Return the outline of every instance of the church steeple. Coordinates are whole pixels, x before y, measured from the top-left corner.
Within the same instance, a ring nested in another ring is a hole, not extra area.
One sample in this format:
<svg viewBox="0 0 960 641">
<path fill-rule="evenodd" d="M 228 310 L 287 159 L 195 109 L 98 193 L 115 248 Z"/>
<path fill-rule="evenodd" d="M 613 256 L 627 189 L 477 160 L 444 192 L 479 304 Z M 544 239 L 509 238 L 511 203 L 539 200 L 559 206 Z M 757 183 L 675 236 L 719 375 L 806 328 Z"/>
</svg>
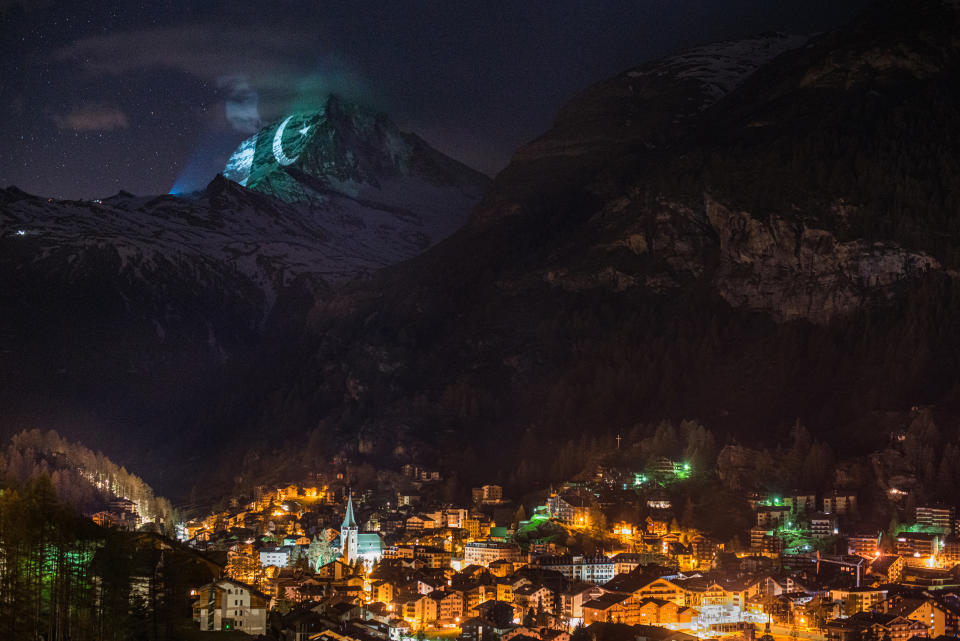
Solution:
<svg viewBox="0 0 960 641">
<path fill-rule="evenodd" d="M 348 500 L 345 514 L 341 529 L 340 537 L 341 541 L 341 557 L 342 561 L 351 566 L 358 560 L 358 528 L 355 520 L 351 493 L 348 493 Z"/>
<path fill-rule="evenodd" d="M 345 516 L 342 525 L 342 529 L 352 528 L 356 528 L 357 526 L 355 521 L 352 500 L 352 491 L 348 495 L 348 499 Z"/>
</svg>

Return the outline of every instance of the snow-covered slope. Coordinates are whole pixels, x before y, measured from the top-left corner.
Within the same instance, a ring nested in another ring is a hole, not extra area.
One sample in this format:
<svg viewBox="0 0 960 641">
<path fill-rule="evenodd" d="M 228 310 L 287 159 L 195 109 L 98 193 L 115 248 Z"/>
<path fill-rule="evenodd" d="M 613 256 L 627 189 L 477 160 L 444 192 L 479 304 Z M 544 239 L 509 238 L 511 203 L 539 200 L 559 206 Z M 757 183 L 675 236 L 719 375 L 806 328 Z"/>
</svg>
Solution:
<svg viewBox="0 0 960 641">
<path fill-rule="evenodd" d="M 416 243 L 420 249 L 447 236 L 460 226 L 468 212 L 490 185 L 487 177 L 436 151 L 414 134 L 402 131 L 384 115 L 369 111 L 331 94 L 320 109 L 288 114 L 265 127 L 241 144 L 228 161 L 223 175 L 253 190 L 293 203 L 304 203 L 324 210 L 361 208 L 377 212 L 373 220 L 383 231 L 395 226 L 396 234 Z M 349 224 L 363 224 L 361 219 L 353 217 Z"/>
<path fill-rule="evenodd" d="M 298 115 L 268 125 L 257 137 L 268 141 L 266 150 L 245 142 L 225 171 L 249 186 L 218 175 L 204 191 L 186 196 L 135 196 L 124 192 L 97 201 L 67 201 L 29 195 L 13 187 L 0 191 L 0 378 L 0 404 L 8 411 L 0 419 L 0 434 L 38 425 L 73 434 L 80 416 L 97 425 L 171 424 L 178 417 L 204 410 L 206 390 L 230 371 L 261 350 L 274 351 L 298 331 L 310 304 L 343 282 L 415 256 L 460 226 L 489 184 L 488 178 L 438 153 L 414 135 L 400 132 L 388 119 L 332 99 L 321 112 L 313 112 L 312 131 L 301 121 L 283 131 Z M 251 174 L 237 177 L 238 156 L 249 155 Z M 273 155 L 273 140 L 279 140 L 281 154 Z"/>
<path fill-rule="evenodd" d="M 331 285 L 417 254 L 432 242 L 431 230 L 418 222 L 416 215 L 336 195 L 321 203 L 285 203 L 250 191 L 218 176 L 198 199 L 189 199 L 172 196 L 140 197 L 122 194 L 99 201 L 58 201 L 5 191 L 4 203 L 0 210 L 0 234 L 8 247 L 13 243 L 31 248 L 29 254 L 19 256 L 20 265 L 5 265 L 24 272 L 55 257 L 63 263 L 60 273 L 63 278 L 80 277 L 84 251 L 96 248 L 109 250 L 117 254 L 119 275 L 132 281 L 153 279 L 172 265 L 193 263 L 193 269 L 229 274 L 248 279 L 264 293 L 265 312 L 275 299 L 276 293 L 299 275 Z"/>
<path fill-rule="evenodd" d="M 675 82 L 679 80 L 690 80 L 698 84 L 704 99 L 691 105 L 696 112 L 702 111 L 729 93 L 760 67 L 782 53 L 800 47 L 809 40 L 808 36 L 771 33 L 741 40 L 720 42 L 694 48 L 646 66 L 626 72 L 626 79 L 636 79 L 651 76 L 668 76 Z"/>
<path fill-rule="evenodd" d="M 263 294 L 262 312 L 268 312 L 279 292 L 300 276 L 317 285 L 333 285 L 416 255 L 460 226 L 489 183 L 488 178 L 432 149 L 415 135 L 402 132 L 383 115 L 370 113 L 331 96 L 321 111 L 290 115 L 273 123 L 239 146 L 223 173 L 236 182 L 218 176 L 205 191 L 187 197 L 163 196 L 139 197 L 124 193 L 99 201 L 62 201 L 31 196 L 12 188 L 0 192 L 0 238 L 7 247 L 30 248 L 4 267 L 23 273 L 54 258 L 61 262 L 57 270 L 66 281 L 79 277 L 84 252 L 94 248 L 116 253 L 118 273 L 126 280 L 153 279 L 173 265 L 244 279 Z"/>
<path fill-rule="evenodd" d="M 585 89 L 560 110 L 551 128 L 541 136 L 516 151 L 509 166 L 497 176 L 495 184 L 468 223 L 472 227 L 483 226 L 504 216 L 514 216 L 522 210 L 518 202 L 532 196 L 539 204 L 552 194 L 563 194 L 571 184 L 582 183 L 590 176 L 608 165 L 611 158 L 621 158 L 635 152 L 648 156 L 668 154 L 696 134 L 698 118 L 739 87 L 764 66 L 780 55 L 803 46 L 808 37 L 771 33 L 741 40 L 722 42 L 698 47 L 635 67 Z M 563 201 L 569 196 L 559 195 L 558 200 Z"/>
</svg>

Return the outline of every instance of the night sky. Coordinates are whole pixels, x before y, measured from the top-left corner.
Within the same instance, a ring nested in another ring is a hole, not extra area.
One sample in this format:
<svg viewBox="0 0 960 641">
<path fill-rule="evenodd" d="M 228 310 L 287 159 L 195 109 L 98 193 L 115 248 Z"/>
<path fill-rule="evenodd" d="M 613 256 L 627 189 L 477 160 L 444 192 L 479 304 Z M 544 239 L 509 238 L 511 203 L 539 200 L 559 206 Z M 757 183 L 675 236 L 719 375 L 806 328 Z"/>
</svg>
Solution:
<svg viewBox="0 0 960 641">
<path fill-rule="evenodd" d="M 375 107 L 449 154 L 491 175 L 504 166 L 515 148 L 545 130 L 559 107 L 580 89 L 630 67 L 692 45 L 773 30 L 804 34 L 827 29 L 848 20 L 867 0 L 666 0 L 477 2 L 393 0 L 298 2 L 267 0 L 112 2 L 108 0 L 61 2 L 0 2 L 0 186 L 15 185 L 31 193 L 64 198 L 91 198 L 126 191 L 148 194 L 202 187 L 219 170 L 234 147 L 258 127 L 294 108 L 317 104 L 330 90 Z"/>
</svg>

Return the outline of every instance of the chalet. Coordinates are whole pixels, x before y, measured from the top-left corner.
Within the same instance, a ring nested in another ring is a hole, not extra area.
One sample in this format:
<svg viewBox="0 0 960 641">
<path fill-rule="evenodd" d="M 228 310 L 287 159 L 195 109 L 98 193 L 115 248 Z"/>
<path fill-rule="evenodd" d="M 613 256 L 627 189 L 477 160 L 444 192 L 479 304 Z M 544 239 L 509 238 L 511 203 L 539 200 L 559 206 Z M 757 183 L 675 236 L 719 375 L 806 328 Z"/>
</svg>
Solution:
<svg viewBox="0 0 960 641">
<path fill-rule="evenodd" d="M 280 626 L 286 638 L 296 641 L 306 641 L 315 635 L 327 629 L 329 625 L 321 615 L 308 608 L 299 608 L 290 612 L 282 617 Z"/>
<path fill-rule="evenodd" d="M 689 593 L 684 587 L 664 578 L 657 578 L 649 581 L 631 593 L 631 597 L 637 602 L 647 598 L 663 599 L 683 606 L 688 605 Z"/>
<path fill-rule="evenodd" d="M 517 610 L 520 612 L 525 613 L 531 610 L 535 612 L 544 612 L 552 614 L 556 613 L 554 592 L 545 586 L 541 585 L 526 584 L 513 591 L 513 601 Z"/>
<path fill-rule="evenodd" d="M 251 635 L 261 635 L 266 633 L 267 612 L 270 600 L 267 595 L 243 583 L 229 579 L 222 579 L 193 590 L 193 619 L 202 631 L 238 630 Z"/>
<path fill-rule="evenodd" d="M 887 614 L 895 614 L 926 625 L 929 638 L 956 632 L 956 626 L 951 624 L 950 608 L 941 601 L 935 599 L 931 596 L 913 596 L 895 595 L 878 605 L 877 611 Z"/>
<path fill-rule="evenodd" d="M 463 632 L 459 638 L 463 641 L 479 641 L 486 638 L 498 638 L 515 627 L 512 622 L 514 617 L 514 610 L 512 604 L 505 603 L 498 601 L 488 601 L 477 608 L 477 615 L 464 622 L 461 627 Z"/>
<path fill-rule="evenodd" d="M 559 612 L 565 620 L 578 619 L 583 619 L 583 605 L 588 602 L 598 597 L 603 593 L 602 589 L 592 584 L 584 582 L 573 582 L 565 589 L 559 593 Z"/>
<path fill-rule="evenodd" d="M 960 589 L 960 577 L 951 571 L 935 568 L 911 566 L 905 566 L 900 582 L 903 587 L 929 591 L 954 590 Z"/>
<path fill-rule="evenodd" d="M 436 529 L 440 525 L 437 521 L 425 514 L 417 514 L 406 519 L 405 527 L 409 531 L 415 532 L 419 531 Z"/>
<path fill-rule="evenodd" d="M 480 583 L 476 583 L 463 590 L 464 614 L 469 617 L 478 616 L 478 607 L 487 602 L 496 600 L 496 586 Z"/>
<path fill-rule="evenodd" d="M 570 635 L 567 631 L 553 629 L 546 627 L 533 627 L 519 626 L 501 635 L 500 641 L 569 641 Z"/>
<path fill-rule="evenodd" d="M 873 638 L 888 638 L 892 641 L 907 641 L 914 637 L 928 637 L 927 625 L 893 614 L 859 612 L 848 618 L 828 621 L 826 625 L 828 641 L 858 641 L 865 636 L 873 636 Z"/>
<path fill-rule="evenodd" d="M 451 561 L 451 552 L 432 546 L 416 546 L 414 552 L 414 557 L 424 561 L 425 567 L 436 569 L 445 568 L 449 566 Z"/>
<path fill-rule="evenodd" d="M 692 608 L 679 605 L 675 602 L 656 598 L 639 598 L 634 595 L 624 597 L 622 594 L 610 593 L 601 596 L 583 605 L 584 623 L 588 625 L 599 622 L 612 622 L 633 625 L 659 625 L 691 623 L 698 612 Z"/>
<path fill-rule="evenodd" d="M 436 590 L 430 593 L 430 597 L 437 603 L 437 624 L 442 625 L 455 625 L 459 624 L 463 615 L 464 598 L 462 592 L 455 590 Z"/>
<path fill-rule="evenodd" d="M 672 630 L 658 626 L 637 625 L 633 628 L 636 641 L 698 641 L 699 637 L 686 633 Z"/>
<path fill-rule="evenodd" d="M 838 589 L 834 589 L 830 591 L 831 598 L 836 602 L 841 604 L 841 614 L 844 616 L 850 616 L 862 612 L 870 612 L 879 604 L 887 598 L 888 591 L 885 589 L 862 587 L 864 588 Z"/>
<path fill-rule="evenodd" d="M 905 564 L 903 557 L 896 555 L 884 555 L 876 558 L 870 565 L 867 570 L 867 575 L 876 579 L 883 583 L 898 583 L 902 575 Z"/>
<path fill-rule="evenodd" d="M 396 588 L 392 583 L 384 580 L 378 580 L 371 583 L 371 596 L 373 600 L 381 603 L 388 604 L 392 603 L 396 594 Z"/>
<path fill-rule="evenodd" d="M 585 492 L 568 491 L 561 494 L 552 494 L 547 501 L 547 505 L 550 515 L 567 525 L 585 527 L 590 526 L 590 513 L 597 503 L 592 496 Z"/>
<path fill-rule="evenodd" d="M 505 577 L 512 573 L 514 569 L 514 564 L 513 562 L 501 559 L 501 560 L 494 561 L 489 564 L 488 568 L 493 575 L 499 577 Z"/>
<path fill-rule="evenodd" d="M 418 598 L 408 601 L 403 604 L 403 618 L 411 624 L 414 629 L 422 629 L 435 623 L 437 619 L 439 611 L 437 601 L 429 596 L 423 595 Z"/>
<path fill-rule="evenodd" d="M 716 543 L 707 537 L 697 534 L 691 538 L 689 544 L 695 559 L 700 567 L 707 565 L 712 562 L 718 551 L 719 547 Z"/>
<path fill-rule="evenodd" d="M 615 575 L 629 572 L 640 566 L 644 560 L 643 555 L 636 553 L 631 553 L 624 552 L 614 555 L 611 559 L 614 564 Z"/>
<path fill-rule="evenodd" d="M 295 603 L 310 601 L 319 601 L 326 595 L 326 584 L 309 575 L 291 575 L 282 573 L 277 579 L 274 594 Z"/>
</svg>

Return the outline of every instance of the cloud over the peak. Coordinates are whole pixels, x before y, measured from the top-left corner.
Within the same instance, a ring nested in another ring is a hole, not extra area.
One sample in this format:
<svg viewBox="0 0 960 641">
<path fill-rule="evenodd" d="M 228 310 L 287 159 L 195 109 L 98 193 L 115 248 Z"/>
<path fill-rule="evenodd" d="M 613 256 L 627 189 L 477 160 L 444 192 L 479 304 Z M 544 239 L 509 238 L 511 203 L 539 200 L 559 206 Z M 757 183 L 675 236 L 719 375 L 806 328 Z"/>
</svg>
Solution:
<svg viewBox="0 0 960 641">
<path fill-rule="evenodd" d="M 203 20 L 171 27 L 161 27 L 96 35 L 77 40 L 52 52 L 53 61 L 77 65 L 87 74 L 125 74 L 148 69 L 175 69 L 194 76 L 216 88 L 224 101 L 225 115 L 234 130 L 244 132 L 255 131 L 262 118 L 275 118 L 292 106 L 313 102 L 331 92 L 355 99 L 366 99 L 368 92 L 365 82 L 344 59 L 335 55 L 317 54 L 319 34 L 303 25 L 273 25 L 255 30 L 221 26 Z"/>
<path fill-rule="evenodd" d="M 258 95 L 251 85 L 247 77 L 241 74 L 231 74 L 217 78 L 217 88 L 224 93 L 225 116 L 235 131 L 246 133 L 253 133 L 257 131 L 261 124 Z"/>
<path fill-rule="evenodd" d="M 57 127 L 62 130 L 70 129 L 78 131 L 109 131 L 128 128 L 129 124 L 126 114 L 119 108 L 114 106 L 94 105 L 89 105 L 74 109 L 64 114 L 54 114 L 52 118 Z"/>
</svg>

